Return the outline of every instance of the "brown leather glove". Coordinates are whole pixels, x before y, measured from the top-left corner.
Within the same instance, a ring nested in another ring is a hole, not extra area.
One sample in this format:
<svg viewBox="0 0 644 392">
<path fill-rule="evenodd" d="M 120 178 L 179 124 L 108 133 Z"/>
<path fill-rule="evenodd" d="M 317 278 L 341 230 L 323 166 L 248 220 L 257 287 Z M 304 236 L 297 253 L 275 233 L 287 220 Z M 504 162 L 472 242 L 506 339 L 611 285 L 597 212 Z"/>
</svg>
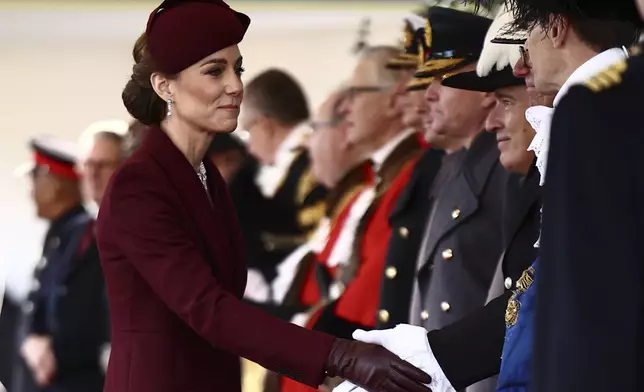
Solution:
<svg viewBox="0 0 644 392">
<path fill-rule="evenodd" d="M 335 339 L 326 363 L 326 372 L 331 377 L 342 377 L 365 389 L 376 392 L 430 392 L 431 390 L 423 384 L 430 384 L 431 378 L 427 374 L 380 346 L 361 342 L 342 339 Z"/>
</svg>

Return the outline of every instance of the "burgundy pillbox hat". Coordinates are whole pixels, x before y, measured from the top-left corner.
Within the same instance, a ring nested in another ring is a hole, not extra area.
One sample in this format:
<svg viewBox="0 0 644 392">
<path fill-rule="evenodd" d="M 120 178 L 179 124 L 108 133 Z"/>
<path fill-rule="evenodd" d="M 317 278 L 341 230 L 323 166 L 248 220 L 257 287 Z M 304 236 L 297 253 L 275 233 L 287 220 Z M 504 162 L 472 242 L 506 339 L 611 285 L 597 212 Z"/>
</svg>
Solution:
<svg viewBox="0 0 644 392">
<path fill-rule="evenodd" d="M 146 37 L 148 52 L 160 71 L 170 74 L 176 74 L 215 52 L 241 42 L 250 23 L 250 19 L 247 15 L 234 11 L 223 0 L 166 0 L 151 13 L 146 28 Z"/>
</svg>

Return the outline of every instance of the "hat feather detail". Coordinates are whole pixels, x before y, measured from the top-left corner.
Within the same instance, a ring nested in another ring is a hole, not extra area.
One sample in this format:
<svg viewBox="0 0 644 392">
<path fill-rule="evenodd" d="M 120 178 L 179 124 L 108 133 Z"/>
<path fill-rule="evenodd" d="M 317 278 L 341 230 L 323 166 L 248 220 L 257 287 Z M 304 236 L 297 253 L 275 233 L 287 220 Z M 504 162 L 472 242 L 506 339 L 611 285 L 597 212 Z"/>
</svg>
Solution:
<svg viewBox="0 0 644 392">
<path fill-rule="evenodd" d="M 513 21 L 512 13 L 504 8 L 500 10 L 499 15 L 492 23 L 486 35 L 483 48 L 478 62 L 476 71 L 479 77 L 486 77 L 495 67 L 498 72 L 508 66 L 514 66 L 519 60 L 521 56 L 519 46 L 520 45 L 491 43 L 491 41 L 496 37 L 503 34 L 507 27 L 511 25 Z"/>
</svg>

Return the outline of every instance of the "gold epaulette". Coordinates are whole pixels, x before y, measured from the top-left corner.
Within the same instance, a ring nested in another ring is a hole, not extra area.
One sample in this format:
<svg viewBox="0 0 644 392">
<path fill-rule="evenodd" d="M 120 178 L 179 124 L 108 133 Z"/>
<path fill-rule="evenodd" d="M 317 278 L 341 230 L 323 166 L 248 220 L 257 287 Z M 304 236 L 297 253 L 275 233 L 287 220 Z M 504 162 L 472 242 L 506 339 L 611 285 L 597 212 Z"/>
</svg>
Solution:
<svg viewBox="0 0 644 392">
<path fill-rule="evenodd" d="M 628 66 L 626 59 L 622 59 L 601 71 L 584 83 L 585 86 L 594 92 L 598 92 L 620 84 L 622 81 L 622 75 L 626 70 Z"/>
</svg>

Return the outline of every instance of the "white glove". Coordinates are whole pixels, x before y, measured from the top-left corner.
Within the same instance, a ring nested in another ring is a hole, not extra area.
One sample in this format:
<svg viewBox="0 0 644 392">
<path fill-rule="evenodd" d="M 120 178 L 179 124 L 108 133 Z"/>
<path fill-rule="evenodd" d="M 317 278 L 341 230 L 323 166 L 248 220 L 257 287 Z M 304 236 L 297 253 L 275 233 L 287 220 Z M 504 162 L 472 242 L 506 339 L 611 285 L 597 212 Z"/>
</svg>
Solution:
<svg viewBox="0 0 644 392">
<path fill-rule="evenodd" d="M 108 343 L 102 346 L 99 359 L 100 364 L 104 374 L 106 373 L 109 362 L 109 360 L 111 352 L 111 345 Z"/>
<path fill-rule="evenodd" d="M 332 392 L 364 392 L 365 390 L 357 386 L 351 382 L 349 381 L 344 381 L 339 385 L 335 388 L 334 388 Z"/>
<path fill-rule="evenodd" d="M 353 334 L 354 339 L 367 343 L 378 344 L 427 373 L 432 377 L 432 382 L 428 385 L 433 392 L 456 392 L 440 367 L 429 345 L 427 338 L 427 330 L 421 327 L 404 324 L 401 324 L 392 329 L 367 331 L 361 330 L 356 330 Z M 335 389 L 333 392 L 365 392 L 364 389 L 356 387 L 352 388 L 345 382 Z"/>
</svg>

